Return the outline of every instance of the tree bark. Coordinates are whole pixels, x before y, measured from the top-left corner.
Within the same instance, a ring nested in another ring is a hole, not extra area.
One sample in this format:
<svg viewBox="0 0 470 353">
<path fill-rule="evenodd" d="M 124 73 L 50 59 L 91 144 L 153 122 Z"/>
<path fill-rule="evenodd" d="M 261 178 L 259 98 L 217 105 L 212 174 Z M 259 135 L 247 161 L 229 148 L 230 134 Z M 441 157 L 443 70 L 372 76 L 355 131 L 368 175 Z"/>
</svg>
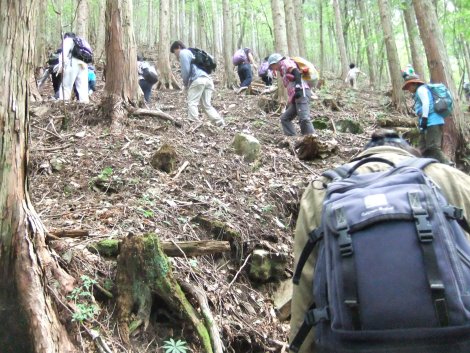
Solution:
<svg viewBox="0 0 470 353">
<path fill-rule="evenodd" d="M 225 70 L 224 75 L 224 83 L 225 87 L 229 88 L 233 88 L 235 85 L 235 76 L 233 70 L 232 58 L 231 43 L 231 37 L 230 32 L 231 32 L 230 9 L 229 0 L 223 0 L 223 27 L 224 25 L 223 34 L 223 38 L 224 46 L 223 44 L 224 56 L 224 66 Z"/>
<path fill-rule="evenodd" d="M 275 44 L 275 50 L 282 55 L 286 55 L 288 51 L 287 37 L 286 28 L 286 23 L 285 18 L 284 9 L 282 5 L 282 0 L 271 0 L 271 4 L 273 20 L 274 34 Z M 281 105 L 287 102 L 287 91 L 284 87 L 280 75 L 278 75 L 278 101 Z"/>
<path fill-rule="evenodd" d="M 364 1 L 360 1 L 358 2 L 362 20 L 362 28 L 364 36 L 364 40 L 368 43 L 366 46 L 367 57 L 368 61 L 369 75 L 370 84 L 374 87 L 377 85 L 376 80 L 375 68 L 374 51 L 374 45 L 370 43 L 369 22 L 369 17 L 365 7 Z"/>
<path fill-rule="evenodd" d="M 390 6 L 388 0 L 378 0 L 380 16 L 384 37 L 387 54 L 387 59 L 392 87 L 392 103 L 400 111 L 405 109 L 405 97 L 402 88 L 403 82 L 397 48 L 396 45 L 393 34 L 392 26 L 390 18 Z"/>
<path fill-rule="evenodd" d="M 442 33 L 433 4 L 430 0 L 413 0 L 413 4 L 417 20 L 420 33 L 426 53 L 427 61 L 430 72 L 431 82 L 442 82 L 448 87 L 452 94 L 454 99 L 454 109 L 453 113 L 454 119 L 446 119 L 444 127 L 443 150 L 451 160 L 455 160 L 455 154 L 457 149 L 461 142 L 465 141 L 468 134 L 468 128 L 460 107 L 460 101 L 455 83 L 452 77 L 451 67 L 444 42 Z"/>
<path fill-rule="evenodd" d="M 136 50 L 135 37 L 134 38 L 132 15 L 132 5 L 131 0 L 107 0 L 106 22 L 108 31 L 106 38 L 106 72 L 105 99 L 103 103 L 111 111 L 112 121 L 122 118 L 125 113 L 122 103 L 127 104 L 135 105 L 139 99 L 140 89 L 138 85 Z"/>
<path fill-rule="evenodd" d="M 284 5 L 286 25 L 286 36 L 289 32 L 289 40 L 287 41 L 288 47 L 288 56 L 299 56 L 300 49 L 299 51 L 298 29 L 296 23 L 295 13 L 294 8 L 294 4 L 293 0 L 284 0 Z"/>
<path fill-rule="evenodd" d="M 170 7 L 170 0 L 160 0 L 160 33 L 158 49 L 158 69 L 160 74 L 159 81 L 159 85 L 172 89 L 174 83 L 179 87 L 175 78 L 171 70 L 169 55 L 170 55 L 169 49 L 170 37 L 169 29 Z"/>
<path fill-rule="evenodd" d="M 105 53 L 105 26 L 102 24 L 106 23 L 106 0 L 99 0 L 99 10 L 97 30 L 95 47 L 94 50 L 94 60 L 96 64 L 102 60 Z"/>
<path fill-rule="evenodd" d="M 348 71 L 348 62 L 344 37 L 343 32 L 343 28 L 340 9 L 339 5 L 338 0 L 333 0 L 333 5 L 335 14 L 335 18 L 336 30 L 338 50 L 340 55 L 341 65 L 341 76 L 343 80 L 346 78 Z"/>
<path fill-rule="evenodd" d="M 320 67 L 319 74 L 320 78 L 323 78 L 325 69 L 326 69 L 324 63 L 324 41 L 323 20 L 323 8 L 322 1 L 320 0 L 318 4 L 319 10 L 318 9 L 319 15 L 319 32 L 320 52 Z"/>
<path fill-rule="evenodd" d="M 0 346 L 2 353 L 46 353 L 76 352 L 75 348 L 68 336 L 67 330 L 61 324 L 57 310 L 51 293 L 59 289 L 63 294 L 72 289 L 73 279 L 64 272 L 53 259 L 45 243 L 45 234 L 44 229 L 29 199 L 28 186 L 28 145 L 29 127 L 28 104 L 29 86 L 28 81 L 32 74 L 33 67 L 34 43 L 39 0 L 0 0 L 0 40 L 0 77 L 2 81 L 0 93 L 0 237 Z"/>
<path fill-rule="evenodd" d="M 80 36 L 84 38 L 88 38 L 88 0 L 79 0 L 79 3 L 77 9 L 76 24 L 75 31 L 76 35 Z"/>
<path fill-rule="evenodd" d="M 304 22 L 303 1 L 301 0 L 293 0 L 294 4 L 294 9 L 296 25 L 297 25 L 297 35 L 299 51 L 300 56 L 306 58 L 307 55 L 306 44 L 305 27 Z"/>
<path fill-rule="evenodd" d="M 416 20 L 415 13 L 411 1 L 407 1 L 406 6 L 403 10 L 404 18 L 408 35 L 412 61 L 413 67 L 416 73 L 424 80 L 426 79 L 426 74 L 424 62 L 422 53 L 420 49 L 418 34 L 418 29 L 416 24 Z"/>
</svg>

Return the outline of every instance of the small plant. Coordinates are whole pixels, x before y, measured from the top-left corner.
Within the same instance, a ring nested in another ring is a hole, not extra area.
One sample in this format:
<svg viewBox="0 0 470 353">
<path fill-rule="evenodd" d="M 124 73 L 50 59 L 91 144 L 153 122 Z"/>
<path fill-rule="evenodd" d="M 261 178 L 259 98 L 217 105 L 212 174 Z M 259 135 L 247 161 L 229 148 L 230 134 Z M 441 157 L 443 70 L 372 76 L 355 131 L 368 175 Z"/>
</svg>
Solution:
<svg viewBox="0 0 470 353">
<path fill-rule="evenodd" d="M 187 345 L 185 341 L 178 339 L 176 342 L 173 338 L 169 338 L 171 339 L 164 341 L 165 345 L 163 347 L 165 351 L 165 353 L 186 353 L 188 349 Z"/>
<path fill-rule="evenodd" d="M 138 208 L 138 210 L 142 213 L 145 218 L 150 218 L 154 216 L 154 212 L 153 211 L 148 209 Z"/>
<path fill-rule="evenodd" d="M 266 213 L 270 213 L 274 208 L 274 206 L 270 204 L 269 204 L 265 206 L 264 206 L 261 208 L 262 212 Z"/>
<path fill-rule="evenodd" d="M 66 297 L 70 300 L 75 302 L 77 311 L 72 314 L 72 321 L 77 321 L 81 323 L 89 319 L 93 319 L 98 310 L 97 306 L 93 304 L 93 295 L 92 293 L 93 285 L 97 283 L 95 280 L 85 275 L 81 276 L 82 286 L 74 288 L 70 295 Z"/>
<path fill-rule="evenodd" d="M 102 171 L 98 176 L 98 178 L 104 181 L 108 181 L 110 177 L 113 173 L 113 169 L 111 167 L 107 167 L 102 170 Z"/>
</svg>

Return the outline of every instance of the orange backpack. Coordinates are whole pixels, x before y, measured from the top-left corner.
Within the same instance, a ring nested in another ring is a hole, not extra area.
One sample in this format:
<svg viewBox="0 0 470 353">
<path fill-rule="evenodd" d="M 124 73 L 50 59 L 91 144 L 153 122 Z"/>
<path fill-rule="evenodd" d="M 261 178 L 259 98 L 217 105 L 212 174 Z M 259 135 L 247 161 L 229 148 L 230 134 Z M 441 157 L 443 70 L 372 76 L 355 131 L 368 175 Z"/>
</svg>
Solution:
<svg viewBox="0 0 470 353">
<path fill-rule="evenodd" d="M 315 80 L 319 78 L 318 72 L 313 64 L 307 60 L 301 57 L 291 57 L 291 58 L 296 64 L 302 76 L 302 79 L 307 80 L 305 81 Z"/>
</svg>

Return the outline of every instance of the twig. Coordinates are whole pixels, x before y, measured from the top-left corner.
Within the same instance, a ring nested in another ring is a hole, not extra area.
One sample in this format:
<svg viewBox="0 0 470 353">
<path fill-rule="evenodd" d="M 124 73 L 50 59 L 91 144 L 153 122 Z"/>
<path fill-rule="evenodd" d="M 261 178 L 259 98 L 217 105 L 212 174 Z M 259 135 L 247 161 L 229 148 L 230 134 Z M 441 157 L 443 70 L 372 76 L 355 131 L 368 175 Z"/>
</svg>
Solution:
<svg viewBox="0 0 470 353">
<path fill-rule="evenodd" d="M 189 164 L 188 160 L 187 162 L 186 160 L 178 170 L 176 174 L 173 178 L 173 180 L 177 179 L 180 175 L 186 168 Z"/>
<path fill-rule="evenodd" d="M 237 278 L 240 273 L 247 264 L 248 261 L 252 254 L 249 254 L 245 260 L 243 264 L 237 272 L 232 280 L 229 284 L 227 288 L 226 287 L 226 291 L 230 288 Z"/>
<path fill-rule="evenodd" d="M 65 149 L 72 146 L 72 144 L 67 144 L 67 145 L 55 147 L 41 149 L 37 149 L 34 151 L 39 152 L 47 152 L 60 150 Z"/>
<path fill-rule="evenodd" d="M 36 125 L 31 125 L 34 127 L 38 129 L 48 133 L 60 139 L 62 139 L 62 137 L 54 132 L 48 130 L 40 127 Z"/>
<path fill-rule="evenodd" d="M 160 118 L 172 122 L 175 126 L 180 127 L 182 127 L 182 124 L 174 119 L 174 118 L 167 114 L 162 111 L 155 110 L 141 109 L 136 109 L 134 110 L 130 110 L 130 113 L 135 116 L 148 116 Z"/>
</svg>

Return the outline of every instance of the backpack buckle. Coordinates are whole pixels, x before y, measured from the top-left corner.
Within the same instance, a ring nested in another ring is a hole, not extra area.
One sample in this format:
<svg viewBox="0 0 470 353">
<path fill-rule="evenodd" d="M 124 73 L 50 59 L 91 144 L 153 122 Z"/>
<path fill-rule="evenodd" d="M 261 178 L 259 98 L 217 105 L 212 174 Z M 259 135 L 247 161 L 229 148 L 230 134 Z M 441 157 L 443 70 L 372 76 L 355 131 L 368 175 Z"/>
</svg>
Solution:
<svg viewBox="0 0 470 353">
<path fill-rule="evenodd" d="M 418 233 L 419 241 L 425 243 L 434 241 L 433 240 L 433 234 L 431 225 L 428 221 L 427 218 L 427 214 L 423 214 L 419 215 L 415 215 L 416 227 L 416 229 Z"/>
<path fill-rule="evenodd" d="M 329 320 L 329 311 L 327 306 L 320 308 L 316 308 L 307 312 L 305 315 L 304 321 L 307 325 L 312 326 L 313 326 L 317 325 L 320 321 L 324 321 Z"/>
<path fill-rule="evenodd" d="M 350 256 L 353 254 L 353 250 L 351 237 L 348 233 L 346 229 L 342 229 L 341 231 L 340 229 L 338 241 L 341 256 L 345 257 Z"/>
<path fill-rule="evenodd" d="M 462 209 L 451 205 L 446 205 L 448 206 L 443 207 L 443 211 L 446 216 L 453 219 L 459 220 L 463 219 L 463 211 Z"/>
</svg>

